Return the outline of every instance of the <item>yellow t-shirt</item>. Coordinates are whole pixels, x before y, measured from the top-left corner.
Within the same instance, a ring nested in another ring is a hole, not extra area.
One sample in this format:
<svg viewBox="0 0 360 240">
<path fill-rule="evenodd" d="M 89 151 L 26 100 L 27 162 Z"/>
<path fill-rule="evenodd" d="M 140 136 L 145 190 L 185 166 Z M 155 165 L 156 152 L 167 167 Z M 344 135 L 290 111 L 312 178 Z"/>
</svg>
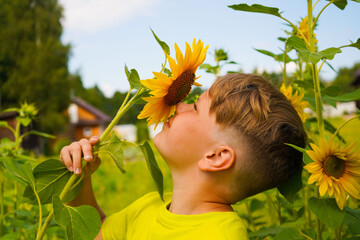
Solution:
<svg viewBox="0 0 360 240">
<path fill-rule="evenodd" d="M 112 215 L 105 220 L 102 226 L 102 236 L 104 240 L 114 239 L 119 240 L 187 240 L 193 239 L 200 240 L 248 240 L 248 235 L 246 229 L 241 219 L 236 212 L 212 212 L 195 215 L 184 215 L 174 214 L 168 211 L 166 207 L 171 201 L 171 194 L 164 194 L 165 203 L 162 201 L 156 192 L 145 195 L 121 211 Z"/>
</svg>

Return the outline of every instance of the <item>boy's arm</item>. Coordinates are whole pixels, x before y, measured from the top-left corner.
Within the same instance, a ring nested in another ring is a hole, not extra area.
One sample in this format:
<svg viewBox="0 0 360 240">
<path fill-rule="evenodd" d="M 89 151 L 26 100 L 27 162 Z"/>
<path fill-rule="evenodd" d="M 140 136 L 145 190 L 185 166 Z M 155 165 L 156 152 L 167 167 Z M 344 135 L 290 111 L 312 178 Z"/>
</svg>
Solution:
<svg viewBox="0 0 360 240">
<path fill-rule="evenodd" d="M 76 207 L 76 206 L 85 205 L 89 205 L 93 207 L 97 210 L 99 214 L 101 219 L 101 223 L 103 223 L 106 218 L 105 214 L 104 213 L 97 203 L 92 187 L 91 176 L 84 177 L 83 184 L 83 185 L 78 195 L 71 201 L 67 203 L 68 205 Z M 95 240 L 102 240 L 101 229 Z"/>
<path fill-rule="evenodd" d="M 91 174 L 96 171 L 100 164 L 101 160 L 97 157 L 94 158 L 92 152 L 92 148 L 98 141 L 98 137 L 93 137 L 89 140 L 83 139 L 77 142 L 74 142 L 68 146 L 64 147 L 61 151 L 60 155 L 60 159 L 67 167 L 70 171 L 74 171 L 75 174 L 81 174 L 81 159 L 83 155 L 86 162 L 88 162 L 84 169 L 84 175 L 83 184 L 81 189 L 77 196 L 71 201 L 66 204 L 73 206 L 89 205 L 95 208 L 98 212 L 100 216 L 102 224 L 106 217 L 104 213 L 97 203 L 93 190 L 91 179 Z M 96 240 L 102 240 L 101 230 L 96 238 Z"/>
</svg>

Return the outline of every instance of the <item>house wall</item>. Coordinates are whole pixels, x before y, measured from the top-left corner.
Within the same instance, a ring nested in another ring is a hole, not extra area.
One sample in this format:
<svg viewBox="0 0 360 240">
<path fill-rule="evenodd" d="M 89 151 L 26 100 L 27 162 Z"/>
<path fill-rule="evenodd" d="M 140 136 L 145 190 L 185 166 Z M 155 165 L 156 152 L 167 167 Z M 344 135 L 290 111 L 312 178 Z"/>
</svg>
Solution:
<svg viewBox="0 0 360 240">
<path fill-rule="evenodd" d="M 78 112 L 79 120 L 96 120 L 96 116 L 95 116 L 91 113 L 84 109 L 79 106 L 78 107 Z"/>
<path fill-rule="evenodd" d="M 75 140 L 78 141 L 84 138 L 88 139 L 92 136 L 100 136 L 100 130 L 99 126 L 87 126 L 83 127 L 76 127 L 74 131 L 75 131 Z M 88 133 L 88 135 L 85 135 L 85 133 Z"/>
</svg>

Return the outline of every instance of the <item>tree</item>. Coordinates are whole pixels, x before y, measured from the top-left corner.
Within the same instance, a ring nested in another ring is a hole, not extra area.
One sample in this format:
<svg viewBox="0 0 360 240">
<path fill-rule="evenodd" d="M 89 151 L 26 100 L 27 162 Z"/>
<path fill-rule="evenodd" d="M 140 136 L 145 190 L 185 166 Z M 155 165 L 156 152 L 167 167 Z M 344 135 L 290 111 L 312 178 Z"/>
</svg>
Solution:
<svg viewBox="0 0 360 240">
<path fill-rule="evenodd" d="M 337 75 L 334 80 L 332 84 L 335 85 L 341 86 L 341 92 L 339 93 L 346 93 L 354 91 L 356 87 L 352 85 L 352 83 L 355 79 L 355 72 L 360 70 L 360 62 L 356 63 L 351 67 L 349 69 L 348 67 L 340 68 Z"/>
<path fill-rule="evenodd" d="M 1 110 L 9 107 L 16 106 L 20 103 L 26 101 L 31 103 L 35 103 L 39 110 L 39 125 L 42 131 L 54 132 L 61 130 L 66 122 L 64 117 L 62 111 L 68 107 L 69 101 L 69 74 L 67 66 L 70 49 L 70 45 L 64 45 L 60 39 L 62 32 L 61 20 L 63 16 L 63 8 L 59 5 L 57 0 L 31 0 L 27 1 L 19 0 L 1 0 L 0 5 L 0 83 Z"/>
</svg>

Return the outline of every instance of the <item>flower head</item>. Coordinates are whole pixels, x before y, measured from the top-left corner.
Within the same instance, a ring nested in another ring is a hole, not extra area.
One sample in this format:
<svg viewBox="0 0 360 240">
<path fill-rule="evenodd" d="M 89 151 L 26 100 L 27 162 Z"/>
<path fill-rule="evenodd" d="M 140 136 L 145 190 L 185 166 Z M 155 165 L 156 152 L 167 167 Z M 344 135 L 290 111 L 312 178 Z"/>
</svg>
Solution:
<svg viewBox="0 0 360 240">
<path fill-rule="evenodd" d="M 299 25 L 299 29 L 300 31 L 306 39 L 308 41 L 310 41 L 309 37 L 308 24 L 308 17 L 306 16 L 307 17 L 303 18 Z M 316 34 L 314 34 L 314 43 L 317 43 L 318 41 L 319 40 L 315 39 Z M 297 35 L 298 37 L 303 38 L 301 34 L 298 31 Z"/>
<path fill-rule="evenodd" d="M 208 46 L 204 47 L 204 43 L 200 40 L 196 41 L 195 38 L 192 43 L 192 49 L 186 41 L 186 48 L 185 57 L 182 53 L 176 43 L 175 44 L 176 57 L 177 63 L 174 59 L 167 55 L 172 74 L 170 77 L 167 75 L 160 72 L 153 72 L 155 79 L 140 80 L 143 85 L 151 90 L 150 93 L 152 96 L 143 98 L 147 103 L 138 117 L 140 119 L 147 118 L 148 124 L 150 125 L 155 123 L 155 128 L 160 121 L 165 121 L 175 113 L 177 103 L 181 102 L 187 96 L 191 89 L 192 85 L 201 86 L 201 85 L 195 81 L 199 78 L 195 76 L 196 69 L 202 64 L 205 59 Z"/>
<path fill-rule="evenodd" d="M 280 89 L 280 90 L 286 97 L 291 103 L 297 112 L 299 116 L 304 123 L 307 118 L 307 116 L 305 112 L 304 111 L 305 108 L 309 107 L 309 103 L 306 101 L 302 101 L 304 94 L 302 93 L 300 93 L 296 90 L 294 94 L 291 86 L 286 87 L 283 83 Z"/>
<path fill-rule="evenodd" d="M 330 197 L 334 196 L 338 206 L 342 211 L 346 201 L 347 193 L 354 198 L 360 199 L 360 152 L 353 152 L 355 144 L 348 147 L 342 146 L 332 140 L 327 142 L 323 141 L 320 141 L 320 147 L 314 144 L 310 144 L 312 149 L 305 152 L 315 161 L 308 164 L 304 167 L 311 175 L 308 181 L 308 184 L 316 183 L 319 188 L 320 195 L 322 196 L 327 192 Z"/>
</svg>

